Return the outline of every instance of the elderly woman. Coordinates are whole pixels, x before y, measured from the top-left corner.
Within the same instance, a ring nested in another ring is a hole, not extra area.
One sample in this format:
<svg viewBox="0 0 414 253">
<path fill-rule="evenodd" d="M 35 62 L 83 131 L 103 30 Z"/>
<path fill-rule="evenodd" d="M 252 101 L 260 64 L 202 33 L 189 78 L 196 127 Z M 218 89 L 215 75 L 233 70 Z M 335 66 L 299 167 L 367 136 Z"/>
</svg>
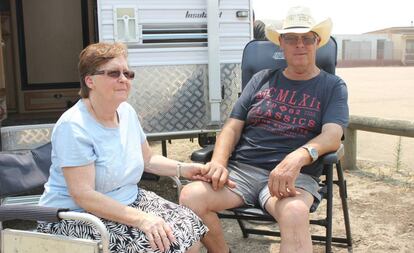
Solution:
<svg viewBox="0 0 414 253">
<path fill-rule="evenodd" d="M 52 162 L 49 179 L 45 186 L 45 191 L 40 200 L 40 205 L 46 206 L 68 208 L 75 211 L 92 213 L 102 219 L 110 233 L 110 252 L 197 252 L 200 246 L 199 241 L 208 230 L 198 217 L 190 210 L 165 200 L 153 193 L 142 189 L 137 186 L 144 171 L 166 176 L 172 176 L 178 173 L 189 179 L 203 179 L 201 172 L 203 164 L 181 163 L 152 153 L 135 111 L 126 101 L 135 75 L 129 68 L 127 62 L 127 50 L 124 44 L 97 43 L 87 47 L 80 53 L 79 69 L 81 86 L 80 93 L 82 98 L 74 106 L 64 113 L 55 125 L 52 136 Z M 99 239 L 99 234 L 91 227 L 81 221 L 61 221 L 53 223 L 38 223 L 38 231 L 48 233 L 92 239 Z"/>
</svg>

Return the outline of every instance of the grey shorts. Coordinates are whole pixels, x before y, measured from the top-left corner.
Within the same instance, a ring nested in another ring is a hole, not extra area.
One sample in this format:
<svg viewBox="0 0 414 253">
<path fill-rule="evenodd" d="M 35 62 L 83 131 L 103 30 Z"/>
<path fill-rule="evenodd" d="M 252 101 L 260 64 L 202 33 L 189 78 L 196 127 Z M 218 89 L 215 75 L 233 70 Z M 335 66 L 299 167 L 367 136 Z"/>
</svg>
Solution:
<svg viewBox="0 0 414 253">
<path fill-rule="evenodd" d="M 270 171 L 252 166 L 250 165 L 234 161 L 230 161 L 228 165 L 229 174 L 229 178 L 236 183 L 236 188 L 228 188 L 242 197 L 246 205 L 253 206 L 257 206 L 259 205 L 263 208 L 269 198 L 271 197 L 268 186 L 268 182 Z M 314 205 L 320 204 L 321 196 L 319 192 L 319 183 L 311 176 L 306 174 L 300 173 L 295 182 L 295 187 L 305 190 L 314 196 Z"/>
</svg>

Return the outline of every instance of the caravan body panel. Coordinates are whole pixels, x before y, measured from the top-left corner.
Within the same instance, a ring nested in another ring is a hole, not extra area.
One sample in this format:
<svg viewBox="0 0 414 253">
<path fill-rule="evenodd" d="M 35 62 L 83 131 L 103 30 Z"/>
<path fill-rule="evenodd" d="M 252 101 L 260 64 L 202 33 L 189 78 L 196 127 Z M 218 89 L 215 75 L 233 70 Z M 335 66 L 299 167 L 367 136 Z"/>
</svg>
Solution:
<svg viewBox="0 0 414 253">
<path fill-rule="evenodd" d="M 219 45 L 217 54 L 220 66 L 220 89 L 214 89 L 221 94 L 209 94 L 209 86 L 208 69 L 209 57 L 207 19 L 207 0 L 182 0 L 178 1 L 164 0 L 100 0 L 98 4 L 98 28 L 100 41 L 122 41 L 128 45 L 129 61 L 130 67 L 136 71 L 136 78 L 133 82 L 129 102 L 137 111 L 140 116 L 144 129 L 149 135 L 164 136 L 169 134 L 200 133 L 210 129 L 216 130 L 220 129 L 222 123 L 227 117 L 240 91 L 241 83 L 241 74 L 240 65 L 243 48 L 251 39 L 252 33 L 250 0 L 219 0 L 219 15 L 218 39 Z M 212 122 L 210 109 L 211 95 L 216 101 L 220 97 L 220 122 Z"/>
</svg>

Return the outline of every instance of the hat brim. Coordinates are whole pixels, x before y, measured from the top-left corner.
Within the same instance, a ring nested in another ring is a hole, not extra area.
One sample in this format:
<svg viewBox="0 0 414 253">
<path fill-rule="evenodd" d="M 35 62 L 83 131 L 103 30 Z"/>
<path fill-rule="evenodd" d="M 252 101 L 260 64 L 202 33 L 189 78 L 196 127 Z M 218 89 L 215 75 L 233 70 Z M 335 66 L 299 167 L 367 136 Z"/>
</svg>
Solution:
<svg viewBox="0 0 414 253">
<path fill-rule="evenodd" d="M 332 26 L 332 22 L 330 18 L 329 18 L 310 28 L 296 28 L 278 29 L 274 26 L 270 25 L 265 27 L 265 34 L 268 39 L 277 45 L 281 45 L 280 44 L 279 38 L 281 34 L 292 33 L 303 33 L 312 32 L 310 31 L 317 33 L 320 38 L 320 43 L 318 44 L 318 48 L 319 48 L 326 44 L 329 40 L 331 34 Z"/>
</svg>

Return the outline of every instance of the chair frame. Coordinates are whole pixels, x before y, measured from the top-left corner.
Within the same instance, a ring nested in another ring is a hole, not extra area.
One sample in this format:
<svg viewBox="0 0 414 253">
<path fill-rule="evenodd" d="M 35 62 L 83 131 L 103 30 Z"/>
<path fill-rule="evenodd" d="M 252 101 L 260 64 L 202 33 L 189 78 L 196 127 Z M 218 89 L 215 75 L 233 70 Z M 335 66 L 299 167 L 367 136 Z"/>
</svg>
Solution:
<svg viewBox="0 0 414 253">
<path fill-rule="evenodd" d="M 352 241 L 347 199 L 346 181 L 344 180 L 343 171 L 339 160 L 333 164 L 328 160 L 335 159 L 338 157 L 336 153 L 331 153 L 323 158 L 324 162 L 324 174 L 326 178 L 322 181 L 323 187 L 326 187 L 326 192 L 324 192 L 323 197 L 327 199 L 326 216 L 324 219 L 310 220 L 310 224 L 317 225 L 325 227 L 326 231 L 325 236 L 317 235 L 311 235 L 313 241 L 318 241 L 325 242 L 325 248 L 326 252 L 331 252 L 331 247 L 333 242 L 347 247 L 351 250 L 352 246 Z M 232 219 L 236 219 L 242 232 L 244 238 L 247 238 L 250 234 L 274 236 L 280 237 L 280 231 L 275 231 L 250 228 L 242 221 L 249 221 L 253 220 L 258 221 L 268 221 L 277 222 L 273 217 L 264 210 L 256 208 L 246 207 L 240 207 L 238 208 L 229 209 L 232 213 L 232 214 L 221 212 L 217 213 L 220 218 Z M 338 187 L 343 211 L 344 223 L 346 233 L 345 237 L 337 237 L 333 236 L 332 222 L 333 216 L 333 186 L 335 183 Z M 333 174 L 334 166 L 337 172 L 337 180 L 333 180 Z"/>
<path fill-rule="evenodd" d="M 70 252 L 83 253 L 86 249 L 88 252 L 105 253 L 109 253 L 109 233 L 104 224 L 100 219 L 93 215 L 85 213 L 73 212 L 63 209 L 37 206 L 27 205 L 9 205 L 7 206 L 0 206 L 0 253 L 26 252 L 29 248 L 31 252 L 42 252 L 47 247 L 58 247 L 66 252 Z M 62 219 L 69 220 L 81 220 L 87 222 L 98 230 L 101 236 L 101 240 L 96 241 L 42 233 L 11 229 L 2 229 L 1 222 L 10 220 L 47 221 L 54 222 Z M 36 240 L 36 244 L 33 246 L 33 240 Z"/>
</svg>

